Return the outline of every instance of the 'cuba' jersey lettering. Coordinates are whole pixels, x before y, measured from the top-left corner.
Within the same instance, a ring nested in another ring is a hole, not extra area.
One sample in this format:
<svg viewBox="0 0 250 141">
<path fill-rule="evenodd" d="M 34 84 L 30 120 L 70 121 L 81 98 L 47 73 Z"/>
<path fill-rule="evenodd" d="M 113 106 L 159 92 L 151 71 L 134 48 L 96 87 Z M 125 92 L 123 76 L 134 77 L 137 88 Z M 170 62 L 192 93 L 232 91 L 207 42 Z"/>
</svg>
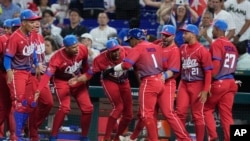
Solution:
<svg viewBox="0 0 250 141">
<path fill-rule="evenodd" d="M 82 64 L 82 60 L 79 62 L 74 62 L 71 66 L 67 66 L 64 71 L 64 73 L 69 74 L 73 74 L 77 72 L 79 72 L 79 70 Z M 66 66 L 66 63 L 65 64 Z"/>
<path fill-rule="evenodd" d="M 68 80 L 74 76 L 75 75 L 79 75 L 84 72 L 85 72 L 89 69 L 88 60 L 87 62 L 88 56 L 88 51 L 86 46 L 79 44 L 78 50 L 78 54 L 72 57 L 67 56 L 66 52 L 65 52 L 64 48 L 57 50 L 52 57 L 48 65 L 48 67 L 46 73 L 48 75 L 54 75 L 55 79 Z"/>
<path fill-rule="evenodd" d="M 186 60 L 184 57 L 182 57 L 183 63 L 182 65 L 183 69 L 194 68 L 199 66 L 198 61 L 197 63 L 197 59 L 191 59 L 189 56 Z"/>
<path fill-rule="evenodd" d="M 29 36 L 23 34 L 20 29 L 19 29 L 15 31 L 10 37 L 7 44 L 6 51 L 5 55 L 12 57 L 13 57 L 11 67 L 13 69 L 29 70 L 32 68 L 33 62 L 33 54 L 35 50 L 35 46 L 31 43 L 35 41 L 33 41 L 30 35 L 27 35 Z"/>
<path fill-rule="evenodd" d="M 186 81 L 193 81 L 200 80 L 204 80 L 204 71 L 212 69 L 212 65 L 211 56 L 207 49 L 199 43 L 194 43 L 196 44 L 190 45 L 185 44 L 180 48 L 181 54 L 181 64 L 182 68 L 181 73 L 181 78 Z"/>
</svg>

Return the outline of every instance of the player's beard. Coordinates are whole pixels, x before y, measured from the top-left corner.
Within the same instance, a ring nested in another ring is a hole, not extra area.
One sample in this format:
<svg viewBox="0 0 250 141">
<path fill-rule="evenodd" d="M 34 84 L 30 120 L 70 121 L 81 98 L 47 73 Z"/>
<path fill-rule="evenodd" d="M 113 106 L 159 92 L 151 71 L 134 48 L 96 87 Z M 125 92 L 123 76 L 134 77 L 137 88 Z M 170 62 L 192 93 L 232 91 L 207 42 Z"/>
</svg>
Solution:
<svg viewBox="0 0 250 141">
<path fill-rule="evenodd" d="M 110 55 L 110 58 L 114 61 L 121 59 L 120 58 L 120 54 L 115 54 L 117 55 Z"/>
<path fill-rule="evenodd" d="M 188 44 L 189 42 L 187 39 L 183 39 L 184 43 Z"/>
<path fill-rule="evenodd" d="M 68 56 L 73 57 L 77 55 L 78 53 L 78 51 L 68 50 L 66 51 Z"/>
<path fill-rule="evenodd" d="M 164 41 L 163 44 L 164 47 L 166 47 L 170 45 L 170 43 L 166 41 Z"/>
<path fill-rule="evenodd" d="M 41 29 L 39 27 L 35 27 L 33 30 L 37 33 L 39 33 L 39 29 Z"/>
</svg>

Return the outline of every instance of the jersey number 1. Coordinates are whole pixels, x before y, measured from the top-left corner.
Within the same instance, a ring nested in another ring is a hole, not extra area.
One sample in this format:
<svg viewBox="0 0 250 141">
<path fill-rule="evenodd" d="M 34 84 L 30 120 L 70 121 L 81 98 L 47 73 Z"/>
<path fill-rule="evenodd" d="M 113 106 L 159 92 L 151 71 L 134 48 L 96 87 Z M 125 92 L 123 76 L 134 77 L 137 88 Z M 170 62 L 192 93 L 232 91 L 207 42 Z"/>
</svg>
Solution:
<svg viewBox="0 0 250 141">
<path fill-rule="evenodd" d="M 151 54 L 151 55 L 154 65 L 155 68 L 158 68 L 158 65 L 154 54 Z"/>
</svg>

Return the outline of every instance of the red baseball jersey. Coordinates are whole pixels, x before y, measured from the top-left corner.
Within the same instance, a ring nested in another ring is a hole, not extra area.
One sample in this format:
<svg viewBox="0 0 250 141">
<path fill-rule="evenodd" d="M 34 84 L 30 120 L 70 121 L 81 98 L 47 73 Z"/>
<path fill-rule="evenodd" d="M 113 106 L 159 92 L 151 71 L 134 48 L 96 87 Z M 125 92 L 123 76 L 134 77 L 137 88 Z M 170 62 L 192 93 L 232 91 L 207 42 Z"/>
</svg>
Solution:
<svg viewBox="0 0 250 141">
<path fill-rule="evenodd" d="M 226 37 L 221 37 L 217 39 L 211 44 L 210 51 L 210 52 L 212 56 L 212 60 L 217 60 L 221 62 L 221 65 L 218 73 L 215 77 L 215 79 L 221 79 L 230 78 L 234 78 L 233 74 L 235 71 L 238 58 L 238 52 L 236 48 L 232 43 L 233 42 L 229 41 Z"/>
<path fill-rule="evenodd" d="M 211 70 L 212 68 L 212 63 L 211 56 L 208 50 L 201 44 L 197 42 L 197 43 L 191 45 L 185 44 L 180 47 L 181 57 L 181 63 L 182 67 L 181 72 L 181 79 L 187 81 L 191 81 L 204 80 L 204 71 L 207 70 Z"/>
<path fill-rule="evenodd" d="M 26 70 L 31 70 L 33 62 L 33 55 L 35 48 L 35 47 L 32 43 L 31 35 L 24 35 L 23 32 L 22 33 L 20 29 L 17 29 L 9 38 L 6 49 L 5 55 L 12 57 L 13 57 L 11 64 L 11 68 L 13 69 Z"/>
<path fill-rule="evenodd" d="M 126 62 L 130 64 L 131 66 L 135 65 L 136 71 L 137 69 L 139 75 L 141 78 L 146 76 L 155 75 L 161 73 L 163 69 L 162 66 L 162 47 L 158 45 L 146 41 L 142 41 L 133 48 L 132 48 L 127 57 L 125 57 L 124 62 Z M 146 64 L 148 65 L 145 65 Z"/>
<path fill-rule="evenodd" d="M 3 59 L 6 48 L 6 45 L 10 35 L 8 34 L 3 34 L 5 35 L 1 35 L 0 38 L 0 70 L 5 70 L 4 66 L 3 65 Z"/>
<path fill-rule="evenodd" d="M 77 55 L 73 57 L 69 57 L 66 53 L 64 49 L 65 48 L 62 48 L 55 52 L 55 53 L 52 57 L 48 65 L 48 67 L 46 73 L 46 74 L 50 76 L 55 75 L 53 76 L 57 79 L 66 80 L 66 81 L 73 77 L 75 75 L 79 75 L 83 72 L 86 72 L 89 68 L 88 61 L 87 63 L 88 57 L 88 52 L 87 47 L 83 47 L 85 46 L 81 44 L 77 44 L 79 45 L 78 49 L 78 53 Z"/>
<path fill-rule="evenodd" d="M 37 56 L 39 62 L 44 63 L 45 63 L 45 46 L 44 39 L 42 35 L 34 31 L 31 33 L 31 37 L 33 41 L 32 44 L 36 48 L 36 52 Z"/>
<path fill-rule="evenodd" d="M 176 44 L 166 47 L 163 47 L 163 69 L 166 70 L 170 70 L 176 73 L 179 73 L 180 71 L 180 51 Z"/>
<path fill-rule="evenodd" d="M 118 64 L 120 64 L 131 49 L 132 48 L 125 47 L 121 47 L 120 50 L 120 59 L 115 61 L 111 60 L 108 56 L 108 52 L 107 50 L 98 55 L 93 61 L 92 67 L 92 71 L 95 72 L 93 73 L 100 72 L 107 69 L 108 68 L 110 68 Z M 118 73 L 120 72 L 115 72 Z M 115 74 L 114 76 L 116 76 Z"/>
</svg>

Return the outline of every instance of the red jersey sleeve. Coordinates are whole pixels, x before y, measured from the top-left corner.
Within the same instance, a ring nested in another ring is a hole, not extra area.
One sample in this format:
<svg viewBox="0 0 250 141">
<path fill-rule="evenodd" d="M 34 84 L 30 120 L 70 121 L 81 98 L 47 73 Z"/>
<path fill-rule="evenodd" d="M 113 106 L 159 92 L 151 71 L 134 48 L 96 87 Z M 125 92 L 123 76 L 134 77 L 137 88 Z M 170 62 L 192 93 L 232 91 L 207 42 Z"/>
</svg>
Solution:
<svg viewBox="0 0 250 141">
<path fill-rule="evenodd" d="M 92 65 L 92 69 L 93 73 L 96 73 L 102 71 L 101 67 L 100 66 L 100 62 L 101 64 L 100 59 L 102 56 L 100 55 L 95 58 L 94 59 Z"/>
<path fill-rule="evenodd" d="M 79 48 L 81 49 L 81 52 L 83 56 L 82 65 L 82 72 L 84 73 L 88 71 L 89 70 L 88 57 L 88 50 L 86 46 L 79 44 Z"/>
<path fill-rule="evenodd" d="M 45 73 L 49 76 L 55 75 L 54 74 L 57 68 L 59 63 L 57 62 L 60 61 L 58 57 L 57 57 L 59 54 L 59 52 L 57 52 L 51 57 L 53 58 L 51 58 L 46 71 Z"/>
<path fill-rule="evenodd" d="M 12 38 L 16 36 L 10 36 L 10 38 L 8 42 L 7 43 L 5 55 L 12 57 L 16 54 L 18 44 L 15 38 Z"/>
<path fill-rule="evenodd" d="M 201 60 L 202 66 L 205 71 L 207 70 L 211 70 L 212 68 L 212 64 L 211 53 L 210 55 L 209 51 L 206 51 L 208 50 L 204 47 L 203 49 L 202 47 L 202 53 Z"/>
<path fill-rule="evenodd" d="M 3 54 L 4 50 L 4 45 L 3 36 L 4 35 L 0 36 L 0 54 Z"/>
<path fill-rule="evenodd" d="M 221 47 L 219 46 L 223 46 L 219 43 L 221 42 L 218 42 L 216 39 L 216 41 L 212 43 L 210 47 L 210 51 L 212 58 L 212 60 L 216 60 L 221 61 L 222 60 Z"/>
<path fill-rule="evenodd" d="M 123 46 L 125 53 L 126 57 L 128 55 L 132 48 L 127 46 Z"/>
<path fill-rule="evenodd" d="M 123 64 L 123 69 L 127 70 L 128 69 L 132 67 L 136 62 L 138 59 L 140 55 L 140 51 L 139 48 L 133 48 L 132 50 L 131 48 L 131 52 L 130 50 L 128 54 L 124 59 Z"/>
<path fill-rule="evenodd" d="M 180 72 L 180 62 L 181 64 L 180 57 L 180 53 L 179 48 L 175 47 L 177 48 L 173 48 L 171 52 L 169 53 L 169 57 L 167 58 L 168 60 L 167 59 L 168 65 L 168 70 L 170 70 L 177 73 Z"/>
</svg>

